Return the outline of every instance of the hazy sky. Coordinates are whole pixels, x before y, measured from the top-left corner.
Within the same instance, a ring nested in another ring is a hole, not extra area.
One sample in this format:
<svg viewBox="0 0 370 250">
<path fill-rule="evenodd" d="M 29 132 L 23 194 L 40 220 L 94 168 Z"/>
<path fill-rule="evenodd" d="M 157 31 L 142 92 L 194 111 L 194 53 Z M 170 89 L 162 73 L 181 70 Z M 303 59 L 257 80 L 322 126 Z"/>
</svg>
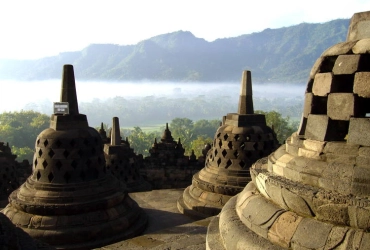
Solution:
<svg viewBox="0 0 370 250">
<path fill-rule="evenodd" d="M 350 0 L 346 1 L 330 0 L 313 0 L 307 1 L 289 0 L 165 0 L 32 0 L 5 0 L 0 2 L 0 58 L 28 59 L 56 55 L 60 52 L 80 50 L 93 43 L 107 43 L 124 45 L 133 44 L 157 35 L 182 30 L 190 31 L 197 37 L 212 41 L 218 38 L 231 37 L 262 31 L 267 28 L 278 28 L 306 22 L 313 23 L 324 22 L 340 18 L 350 18 L 354 13 L 370 10 L 370 0 Z"/>
</svg>

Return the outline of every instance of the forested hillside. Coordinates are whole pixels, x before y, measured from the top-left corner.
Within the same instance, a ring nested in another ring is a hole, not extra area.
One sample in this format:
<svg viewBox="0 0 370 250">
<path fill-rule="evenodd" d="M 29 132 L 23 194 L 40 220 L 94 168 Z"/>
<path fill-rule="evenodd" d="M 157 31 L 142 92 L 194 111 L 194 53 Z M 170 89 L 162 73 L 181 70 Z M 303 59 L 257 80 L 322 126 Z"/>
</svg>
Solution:
<svg viewBox="0 0 370 250">
<path fill-rule="evenodd" d="M 124 46 L 109 44 L 94 44 L 89 46 L 81 51 L 62 53 L 56 56 L 34 60 L 21 61 L 9 60 L 0 60 L 0 79 L 34 80 L 53 79 L 60 79 L 62 64 L 74 64 L 76 79 L 81 80 L 143 81 L 210 82 L 238 81 L 242 70 L 252 70 L 254 82 L 267 83 L 301 83 L 306 82 L 310 70 L 314 62 L 324 50 L 333 45 L 346 39 L 349 19 L 340 19 L 320 24 L 303 23 L 298 25 L 276 29 L 267 29 L 263 31 L 232 38 L 217 39 L 212 43 L 196 37 L 191 33 L 186 31 L 179 31 L 150 38 L 135 45 Z"/>
</svg>

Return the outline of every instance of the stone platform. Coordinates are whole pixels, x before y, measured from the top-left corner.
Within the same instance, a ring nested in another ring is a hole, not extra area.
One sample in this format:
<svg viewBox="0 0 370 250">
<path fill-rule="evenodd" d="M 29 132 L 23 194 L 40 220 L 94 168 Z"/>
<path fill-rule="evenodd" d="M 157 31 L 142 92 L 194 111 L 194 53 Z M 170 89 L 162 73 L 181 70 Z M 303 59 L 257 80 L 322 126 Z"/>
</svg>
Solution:
<svg viewBox="0 0 370 250">
<path fill-rule="evenodd" d="M 156 190 L 145 192 L 130 193 L 131 198 L 135 200 L 148 216 L 148 225 L 142 236 L 140 236 L 127 240 L 108 245 L 97 249 L 105 250 L 122 249 L 128 249 L 132 250 L 141 249 L 155 249 L 159 250 L 170 249 L 186 249 L 199 250 L 206 249 L 206 239 L 207 227 L 212 217 L 207 218 L 202 220 L 196 221 L 180 213 L 177 208 L 176 202 L 179 196 L 183 193 L 184 189 L 165 189 L 161 190 Z"/>
<path fill-rule="evenodd" d="M 130 197 L 137 202 L 140 207 L 144 210 L 148 217 L 148 223 L 146 228 L 142 235 L 128 240 L 122 241 L 96 249 L 105 250 L 122 249 L 139 250 L 148 249 L 186 249 L 199 250 L 206 249 L 206 237 L 208 224 L 213 217 L 197 221 L 187 216 L 182 214 L 178 211 L 176 203 L 179 196 L 183 193 L 184 189 L 164 189 L 162 190 L 156 190 L 145 192 L 129 193 Z M 4 204 L 0 209 L 1 210 L 7 204 Z"/>
</svg>

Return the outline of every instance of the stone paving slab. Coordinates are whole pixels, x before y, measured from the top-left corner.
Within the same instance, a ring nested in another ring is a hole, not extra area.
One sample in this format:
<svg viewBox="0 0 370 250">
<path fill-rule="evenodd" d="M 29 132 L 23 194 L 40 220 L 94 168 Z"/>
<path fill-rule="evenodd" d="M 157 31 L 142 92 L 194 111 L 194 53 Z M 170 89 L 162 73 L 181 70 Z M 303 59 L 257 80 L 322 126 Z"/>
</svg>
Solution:
<svg viewBox="0 0 370 250">
<path fill-rule="evenodd" d="M 177 200 L 183 193 L 184 189 L 164 189 L 160 190 L 154 190 L 146 192 L 138 192 L 129 194 L 131 198 L 135 200 L 138 204 L 145 212 L 148 216 L 148 223 L 147 227 L 142 234 L 147 234 L 170 227 L 174 227 L 176 226 L 193 222 L 195 220 L 187 216 L 180 213 L 177 207 Z"/>
<path fill-rule="evenodd" d="M 197 221 L 180 213 L 177 208 L 176 201 L 182 194 L 185 189 L 166 189 L 164 190 L 155 190 L 148 192 L 129 193 L 130 195 L 148 215 L 148 225 L 142 236 L 140 236 L 124 241 L 119 242 L 97 249 L 104 250 L 127 249 L 133 250 L 152 249 L 156 250 L 177 249 L 201 250 L 206 249 L 206 239 L 207 227 L 212 217 Z"/>
<path fill-rule="evenodd" d="M 123 241 L 97 249 L 102 250 L 113 250 L 120 249 L 141 250 L 145 249 L 162 250 L 176 249 L 177 250 L 206 250 L 206 239 L 207 227 L 212 217 L 204 219 L 187 224 L 169 228 L 151 233 L 124 241 Z"/>
</svg>

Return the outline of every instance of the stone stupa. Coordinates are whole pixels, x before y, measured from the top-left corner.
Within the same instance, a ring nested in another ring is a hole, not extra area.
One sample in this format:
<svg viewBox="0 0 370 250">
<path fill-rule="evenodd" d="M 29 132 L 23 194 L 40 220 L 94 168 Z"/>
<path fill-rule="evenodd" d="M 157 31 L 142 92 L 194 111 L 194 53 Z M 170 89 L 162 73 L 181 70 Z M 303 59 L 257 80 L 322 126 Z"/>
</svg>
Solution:
<svg viewBox="0 0 370 250">
<path fill-rule="evenodd" d="M 149 150 L 150 156 L 146 157 L 145 160 L 149 166 L 173 167 L 180 166 L 187 166 L 188 164 L 189 158 L 184 155 L 185 151 L 183 147 L 179 138 L 177 142 L 173 139 L 170 129 L 169 131 L 168 123 L 166 123 L 166 127 L 161 138 L 161 141 L 158 143 L 156 137 L 152 146 Z"/>
<path fill-rule="evenodd" d="M 128 192 L 135 192 L 150 191 L 152 188 L 150 184 L 141 177 L 140 172 L 140 165 L 137 156 L 134 152 L 127 140 L 125 141 L 121 140 L 119 121 L 118 117 L 113 117 L 112 130 L 110 141 L 110 145 L 109 143 L 104 144 L 104 152 L 106 163 L 107 169 L 118 179 L 126 184 L 126 188 Z"/>
<path fill-rule="evenodd" d="M 265 115 L 259 114 L 255 114 L 253 109 L 251 71 L 243 71 L 241 85 L 241 91 L 239 100 L 238 113 L 228 113 L 223 122 L 216 132 L 213 144 L 206 157 L 205 163 L 205 167 L 193 176 L 192 184 L 185 189 L 183 194 L 179 199 L 177 204 L 180 212 L 196 218 L 203 218 L 218 214 L 229 199 L 243 190 L 245 186 L 251 179 L 249 171 L 250 166 L 258 159 L 267 155 L 277 148 L 275 135 L 272 129 L 266 125 Z"/>
<path fill-rule="evenodd" d="M 252 180 L 239 195 L 229 200 L 218 217 L 213 218 L 208 228 L 206 249 L 370 249 L 370 116 L 370 12 L 355 13 L 351 20 L 346 41 L 335 45 L 326 50 L 318 59 L 312 68 L 306 90 L 303 116 L 299 130 L 286 140 L 286 143 L 266 158 L 258 161 L 251 168 Z"/>
<path fill-rule="evenodd" d="M 69 111 L 63 114 L 55 113 L 51 116 L 50 127 L 41 132 L 36 140 L 32 171 L 31 175 L 21 187 L 9 195 L 9 205 L 1 211 L 18 227 L 22 229 L 32 237 L 59 249 L 88 249 L 104 245 L 140 234 L 146 227 L 147 217 L 141 208 L 129 197 L 125 188 L 112 174 L 106 171 L 102 142 L 100 135 L 95 129 L 88 126 L 87 117 L 79 112 L 75 84 L 73 65 L 64 65 L 60 101 L 69 104 Z"/>
</svg>

